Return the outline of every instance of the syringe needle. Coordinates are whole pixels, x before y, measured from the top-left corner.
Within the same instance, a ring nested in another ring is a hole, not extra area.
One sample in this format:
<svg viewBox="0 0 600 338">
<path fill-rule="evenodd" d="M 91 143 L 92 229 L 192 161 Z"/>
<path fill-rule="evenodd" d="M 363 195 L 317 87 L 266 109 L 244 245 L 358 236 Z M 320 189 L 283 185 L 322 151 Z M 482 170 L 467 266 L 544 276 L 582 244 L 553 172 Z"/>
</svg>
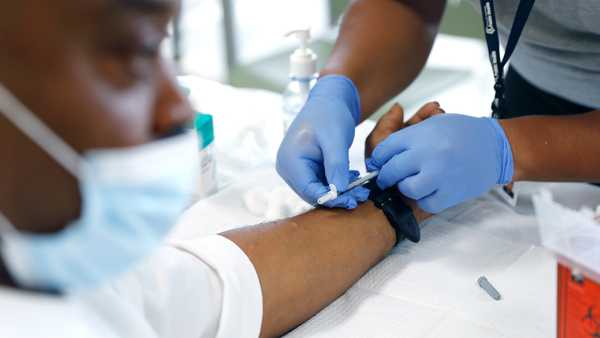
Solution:
<svg viewBox="0 0 600 338">
<path fill-rule="evenodd" d="M 379 171 L 374 171 L 368 173 L 363 176 L 358 178 L 352 182 L 348 185 L 347 189 L 341 191 L 337 191 L 336 186 L 330 183 L 330 191 L 319 198 L 317 202 L 320 205 L 322 205 L 337 198 L 338 196 L 351 190 L 359 186 L 361 186 L 367 183 L 379 175 Z"/>
</svg>

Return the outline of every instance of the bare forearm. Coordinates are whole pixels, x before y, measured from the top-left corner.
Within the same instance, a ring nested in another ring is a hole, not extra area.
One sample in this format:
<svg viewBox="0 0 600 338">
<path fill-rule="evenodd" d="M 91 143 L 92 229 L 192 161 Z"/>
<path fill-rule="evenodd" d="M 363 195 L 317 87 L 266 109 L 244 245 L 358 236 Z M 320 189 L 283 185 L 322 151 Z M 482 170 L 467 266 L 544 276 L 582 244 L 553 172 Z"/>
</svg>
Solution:
<svg viewBox="0 0 600 338">
<path fill-rule="evenodd" d="M 544 181 L 567 181 L 600 182 L 600 110 L 584 114 L 567 116 L 535 116 L 518 118 L 500 121 L 503 127 L 512 147 L 515 164 L 515 181 L 525 180 Z"/>
<path fill-rule="evenodd" d="M 370 201 L 353 211 L 319 209 L 291 219 L 273 223 L 254 226 L 228 232 L 223 235 L 235 242 L 248 256 L 255 266 L 263 292 L 263 315 L 262 336 L 269 337 L 281 334 L 305 321 L 339 296 L 362 276 L 371 267 L 382 259 L 395 244 L 395 234 L 382 212 L 374 207 Z M 427 217 L 420 213 L 415 216 L 421 219 Z"/>
<path fill-rule="evenodd" d="M 430 52 L 445 5 L 445 0 L 407 0 L 403 1 L 383 0 L 359 0 L 354 2 L 346 14 L 335 49 L 327 65 L 322 71 L 322 75 L 335 74 L 345 75 L 352 79 L 358 88 L 361 96 L 361 104 L 362 118 L 365 119 L 387 101 L 407 87 L 414 79 L 423 67 Z"/>
</svg>

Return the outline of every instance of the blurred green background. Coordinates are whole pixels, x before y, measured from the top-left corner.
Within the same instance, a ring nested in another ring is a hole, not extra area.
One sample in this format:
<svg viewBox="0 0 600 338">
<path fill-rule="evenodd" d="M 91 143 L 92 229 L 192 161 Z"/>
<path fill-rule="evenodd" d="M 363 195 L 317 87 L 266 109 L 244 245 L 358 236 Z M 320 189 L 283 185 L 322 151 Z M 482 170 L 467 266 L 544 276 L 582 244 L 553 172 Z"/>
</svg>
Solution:
<svg viewBox="0 0 600 338">
<path fill-rule="evenodd" d="M 233 64 L 229 66 L 228 82 L 234 86 L 258 88 L 281 92 L 287 83 L 288 61 L 289 56 L 293 49 L 288 49 L 247 64 Z M 441 27 L 441 33 L 464 37 L 483 39 L 480 16 L 469 1 L 455 1 L 448 1 L 446 10 Z M 333 39 L 318 39 L 312 42 L 311 48 L 319 55 L 320 67 L 322 67 L 333 49 Z M 336 24 L 350 2 L 349 0 L 330 0 L 329 7 L 329 17 L 332 25 Z"/>
</svg>

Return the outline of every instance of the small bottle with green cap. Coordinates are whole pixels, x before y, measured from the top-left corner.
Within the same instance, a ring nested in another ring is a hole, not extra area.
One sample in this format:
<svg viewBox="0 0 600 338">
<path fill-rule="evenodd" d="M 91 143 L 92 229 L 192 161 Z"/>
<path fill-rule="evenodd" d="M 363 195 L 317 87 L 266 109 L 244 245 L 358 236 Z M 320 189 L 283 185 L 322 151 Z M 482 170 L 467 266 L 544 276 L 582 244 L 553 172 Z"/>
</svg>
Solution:
<svg viewBox="0 0 600 338">
<path fill-rule="evenodd" d="M 216 161 L 214 151 L 214 133 L 213 118 L 210 114 L 197 113 L 195 119 L 195 129 L 198 136 L 200 170 L 198 187 L 196 190 L 196 197 L 199 199 L 206 197 L 214 193 L 218 190 L 218 185 L 216 171 Z"/>
</svg>

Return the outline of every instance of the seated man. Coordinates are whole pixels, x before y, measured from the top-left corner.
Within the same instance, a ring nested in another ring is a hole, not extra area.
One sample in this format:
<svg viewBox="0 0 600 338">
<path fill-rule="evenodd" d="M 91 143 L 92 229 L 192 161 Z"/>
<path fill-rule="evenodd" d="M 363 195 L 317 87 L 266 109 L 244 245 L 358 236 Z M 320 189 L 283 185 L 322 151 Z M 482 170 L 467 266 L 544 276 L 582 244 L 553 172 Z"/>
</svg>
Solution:
<svg viewBox="0 0 600 338">
<path fill-rule="evenodd" d="M 161 246 L 162 239 L 184 207 L 193 167 L 187 163 L 194 148 L 187 134 L 180 133 L 181 127 L 193 114 L 160 56 L 159 46 L 166 33 L 166 26 L 180 4 L 167 0 L 118 0 L 46 1 L 26 0 L 7 2 L 0 14 L 0 155 L 0 229 L 1 241 L 0 281 L 1 337 L 237 337 L 276 336 L 287 332 L 333 301 L 392 249 L 397 237 L 383 212 L 367 201 L 353 211 L 317 209 L 287 220 L 242 228 L 210 237 Z M 368 141 L 368 150 L 403 125 L 403 111 L 397 106 L 377 124 Z M 436 104 L 427 104 L 409 124 L 441 112 Z M 418 222 L 430 216 L 408 201 Z M 367 190 L 356 191 L 364 202 Z"/>
</svg>

